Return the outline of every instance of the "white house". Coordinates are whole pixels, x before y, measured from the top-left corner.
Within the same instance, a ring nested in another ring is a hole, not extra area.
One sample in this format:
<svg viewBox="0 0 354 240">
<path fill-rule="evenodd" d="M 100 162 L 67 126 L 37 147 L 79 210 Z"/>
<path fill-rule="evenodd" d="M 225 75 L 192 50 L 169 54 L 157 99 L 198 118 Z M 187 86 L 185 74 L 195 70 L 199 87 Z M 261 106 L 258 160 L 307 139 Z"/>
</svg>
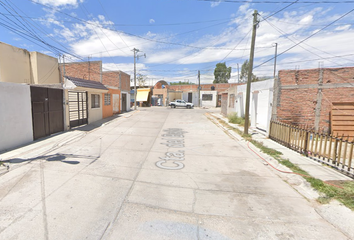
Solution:
<svg viewBox="0 0 354 240">
<path fill-rule="evenodd" d="M 270 124 L 272 108 L 273 96 L 273 89 L 274 79 L 273 79 L 263 81 L 255 82 L 251 83 L 250 108 L 250 112 L 251 128 L 255 128 L 259 129 L 268 133 Z M 234 99 L 235 103 L 233 108 L 237 115 L 241 117 L 245 116 L 246 90 L 247 86 L 246 84 L 238 86 L 236 92 L 233 90 L 229 91 L 229 101 L 233 101 L 230 96 L 234 93 Z M 229 108 L 230 112 L 233 110 Z"/>
</svg>

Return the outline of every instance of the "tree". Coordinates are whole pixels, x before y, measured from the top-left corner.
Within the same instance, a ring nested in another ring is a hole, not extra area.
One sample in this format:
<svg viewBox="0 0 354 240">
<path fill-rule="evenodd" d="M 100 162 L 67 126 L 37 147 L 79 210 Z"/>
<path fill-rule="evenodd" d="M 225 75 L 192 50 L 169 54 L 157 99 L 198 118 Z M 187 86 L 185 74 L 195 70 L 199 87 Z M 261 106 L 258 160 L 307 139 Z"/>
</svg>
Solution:
<svg viewBox="0 0 354 240">
<path fill-rule="evenodd" d="M 140 87 L 144 87 L 146 82 L 147 77 L 145 75 L 138 73 L 136 79 L 137 77 L 138 86 Z"/>
<path fill-rule="evenodd" d="M 214 71 L 214 79 L 213 83 L 227 83 L 231 76 L 231 69 L 233 68 L 226 66 L 226 62 L 222 63 L 217 63 L 215 68 Z"/>
<path fill-rule="evenodd" d="M 247 60 L 242 64 L 240 78 L 241 82 L 247 82 L 248 80 L 249 63 L 249 61 Z M 252 76 L 251 81 L 254 82 L 259 81 L 259 78 L 257 77 L 252 73 Z"/>
</svg>

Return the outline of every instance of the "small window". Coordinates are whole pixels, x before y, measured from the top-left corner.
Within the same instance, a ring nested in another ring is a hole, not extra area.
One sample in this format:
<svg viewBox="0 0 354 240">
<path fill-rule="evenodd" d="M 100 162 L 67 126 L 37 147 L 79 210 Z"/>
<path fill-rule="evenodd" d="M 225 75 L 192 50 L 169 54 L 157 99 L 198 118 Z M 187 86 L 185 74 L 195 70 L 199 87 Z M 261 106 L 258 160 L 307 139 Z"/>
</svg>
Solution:
<svg viewBox="0 0 354 240">
<path fill-rule="evenodd" d="M 111 94 L 104 94 L 104 105 L 111 105 Z"/>
<path fill-rule="evenodd" d="M 212 101 L 213 97 L 213 94 L 202 94 L 202 101 Z"/>
<path fill-rule="evenodd" d="M 100 95 L 98 94 L 91 94 L 91 108 L 100 108 Z"/>
</svg>

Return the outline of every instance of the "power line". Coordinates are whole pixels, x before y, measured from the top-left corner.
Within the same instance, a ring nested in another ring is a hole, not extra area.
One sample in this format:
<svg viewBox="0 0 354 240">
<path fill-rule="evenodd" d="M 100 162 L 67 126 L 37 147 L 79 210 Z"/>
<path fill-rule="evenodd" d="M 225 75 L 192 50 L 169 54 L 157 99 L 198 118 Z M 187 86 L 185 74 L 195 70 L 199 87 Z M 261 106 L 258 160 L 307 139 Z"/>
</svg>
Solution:
<svg viewBox="0 0 354 240">
<path fill-rule="evenodd" d="M 346 13 L 340 16 L 340 17 L 328 24 L 324 27 L 317 31 L 312 34 L 299 42 L 291 47 L 280 53 L 276 56 L 279 56 L 289 51 L 305 41 L 309 39 L 317 34 L 330 26 L 334 23 L 338 21 L 348 15 L 354 11 L 354 8 Z M 259 67 L 270 61 L 274 59 L 274 57 L 271 58 L 261 64 L 257 65 L 254 69 Z"/>
<path fill-rule="evenodd" d="M 263 1 L 239 0 L 199 0 L 198 1 L 214 2 L 218 2 L 237 3 L 257 3 L 268 4 L 287 3 L 291 3 L 294 1 Z M 301 4 L 303 3 L 308 4 L 308 3 L 313 4 L 313 3 L 318 4 L 343 4 L 354 3 L 354 1 L 302 1 L 297 3 Z"/>
<path fill-rule="evenodd" d="M 284 32 L 280 29 L 271 23 L 267 20 L 266 21 L 267 23 L 281 34 L 286 38 L 292 42 L 296 44 L 296 42 L 292 39 L 290 37 L 286 36 L 288 34 Z M 325 59 L 325 58 L 314 52 L 309 50 L 304 47 L 300 45 L 298 46 L 300 47 L 306 51 L 316 56 L 322 58 L 320 59 Z M 305 43 L 303 43 L 303 44 L 315 49 L 322 52 L 333 56 L 333 55 L 316 48 L 309 45 Z M 344 66 L 339 64 L 337 64 L 339 63 L 331 62 L 339 66 Z"/>
</svg>

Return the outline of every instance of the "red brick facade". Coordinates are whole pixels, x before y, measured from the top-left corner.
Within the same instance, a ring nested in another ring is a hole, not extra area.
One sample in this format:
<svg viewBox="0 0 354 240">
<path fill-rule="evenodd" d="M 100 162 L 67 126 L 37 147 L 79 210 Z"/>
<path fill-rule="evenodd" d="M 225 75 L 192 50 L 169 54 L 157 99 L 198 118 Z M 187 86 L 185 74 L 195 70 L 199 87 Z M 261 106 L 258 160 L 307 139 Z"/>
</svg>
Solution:
<svg viewBox="0 0 354 240">
<path fill-rule="evenodd" d="M 130 75 L 125 73 L 121 71 L 107 71 L 102 72 L 102 61 L 94 61 L 90 62 L 83 62 L 65 63 L 65 74 L 63 64 L 60 65 L 61 71 L 64 75 L 83 79 L 101 82 L 105 85 L 118 88 L 121 87 L 121 90 L 128 92 L 130 91 Z M 119 72 L 121 73 L 121 80 L 122 82 L 120 87 L 119 80 Z"/>
<path fill-rule="evenodd" d="M 283 70 L 279 71 L 279 79 L 275 82 L 274 91 L 273 118 L 279 121 L 295 125 L 306 125 L 312 128 L 330 131 L 330 113 L 332 106 L 332 102 L 354 102 L 354 67 L 348 67 L 346 68 L 337 68 L 298 70 Z"/>
<path fill-rule="evenodd" d="M 93 61 L 91 62 L 83 62 L 65 63 L 65 73 L 64 71 L 63 64 L 60 64 L 61 72 L 62 73 L 66 76 L 74 77 L 83 79 L 101 82 L 102 62 L 100 61 Z"/>
<path fill-rule="evenodd" d="M 105 85 L 113 87 L 117 87 L 117 88 L 121 87 L 121 90 L 129 92 L 130 90 L 130 75 L 127 74 L 121 71 L 104 71 L 102 74 L 102 83 Z M 120 87 L 119 80 L 119 72 L 120 74 L 121 81 L 121 85 Z"/>
</svg>

